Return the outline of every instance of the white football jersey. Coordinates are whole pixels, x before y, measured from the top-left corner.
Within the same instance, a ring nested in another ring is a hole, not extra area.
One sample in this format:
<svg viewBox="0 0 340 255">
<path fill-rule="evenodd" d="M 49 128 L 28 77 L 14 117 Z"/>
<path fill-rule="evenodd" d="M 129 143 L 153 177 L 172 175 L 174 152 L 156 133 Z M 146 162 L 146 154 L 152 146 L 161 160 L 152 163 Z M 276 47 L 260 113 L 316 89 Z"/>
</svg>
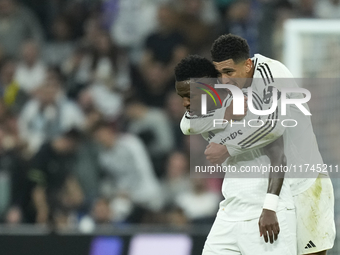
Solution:
<svg viewBox="0 0 340 255">
<path fill-rule="evenodd" d="M 293 197 L 294 196 L 301 193 L 308 189 L 314 182 L 319 174 L 318 172 L 310 169 L 313 166 L 322 165 L 323 161 L 321 156 L 311 122 L 311 117 L 306 115 L 294 104 L 287 105 L 287 115 L 283 118 L 296 120 L 297 124 L 295 127 L 286 127 L 283 134 L 284 144 L 284 150 L 287 160 L 287 165 L 290 169 L 290 173 L 286 173 L 285 177 L 290 180 Z M 299 88 L 290 71 L 280 62 L 263 56 L 259 54 L 255 54 L 253 60 L 256 70 L 253 77 L 256 84 L 251 84 L 252 88 L 260 93 L 265 87 L 272 86 L 276 87 L 278 90 L 289 87 L 294 88 Z M 290 99 L 303 97 L 302 93 L 289 93 L 286 97 Z M 303 104 L 304 107 L 309 110 L 308 104 Z M 309 169 L 306 168 L 304 164 L 309 164 Z M 279 119 L 283 119 L 282 114 Z"/>
<path fill-rule="evenodd" d="M 287 105 L 287 115 L 281 116 L 281 97 L 279 97 L 277 103 L 277 110 L 268 116 L 261 116 L 261 120 L 265 121 L 265 125 L 257 128 L 248 126 L 244 131 L 244 135 L 235 137 L 235 139 L 225 139 L 219 143 L 226 145 L 231 156 L 236 156 L 251 150 L 261 148 L 275 140 L 282 135 L 284 140 L 284 150 L 287 160 L 287 165 L 290 169 L 291 173 L 286 173 L 285 178 L 290 181 L 292 194 L 296 195 L 306 190 L 313 184 L 319 173 L 315 171 L 311 171 L 305 172 L 306 168 L 300 168 L 301 165 L 308 164 L 311 166 L 324 163 L 322 159 L 313 130 L 310 117 L 305 115 L 294 104 Z M 290 72 L 283 64 L 278 61 L 267 58 L 259 54 L 256 54 L 252 60 L 255 66 L 255 70 L 251 86 L 253 93 L 253 104 L 255 108 L 263 110 L 270 108 L 272 103 L 273 88 L 280 90 L 288 87 L 299 88 Z M 181 128 L 183 133 L 187 135 L 194 134 L 202 134 L 222 130 L 230 125 L 226 123 L 213 127 L 213 119 L 223 119 L 227 101 L 232 99 L 226 98 L 222 108 L 209 112 L 206 116 L 195 117 L 185 113 L 181 122 Z M 294 127 L 284 127 L 281 122 L 284 119 L 291 119 L 296 120 L 298 124 Z M 287 93 L 287 98 L 302 98 L 301 93 Z M 309 105 L 302 104 L 307 110 Z M 238 126 L 233 127 L 235 133 Z M 270 121 L 274 119 L 278 119 L 281 121 Z"/>
<path fill-rule="evenodd" d="M 222 192 L 224 199 L 220 204 L 220 208 L 218 215 L 228 221 L 241 221 L 254 219 L 259 217 L 261 214 L 268 186 L 268 179 L 269 175 L 267 171 L 265 174 L 260 173 L 252 174 L 252 178 L 232 178 L 232 174 L 226 173 L 222 187 Z M 232 167 L 238 171 L 243 171 L 247 167 L 252 168 L 255 166 L 259 167 L 264 166 L 270 166 L 270 161 L 263 151 L 261 147 L 256 149 L 248 150 L 244 153 L 229 157 L 222 165 Z M 230 125 L 223 130 L 220 130 L 216 132 L 212 131 L 201 134 L 205 139 L 213 142 L 222 144 L 226 141 L 245 138 L 249 128 L 241 124 L 242 120 L 238 124 L 232 127 Z M 294 209 L 294 204 L 290 188 L 289 181 L 285 179 L 280 193 L 277 211 L 280 211 L 284 209 Z M 248 111 L 246 116 L 243 121 L 255 120 L 259 117 Z M 231 100 L 227 100 L 226 106 L 229 106 Z M 246 173 L 243 177 L 250 174 L 251 173 Z"/>
</svg>

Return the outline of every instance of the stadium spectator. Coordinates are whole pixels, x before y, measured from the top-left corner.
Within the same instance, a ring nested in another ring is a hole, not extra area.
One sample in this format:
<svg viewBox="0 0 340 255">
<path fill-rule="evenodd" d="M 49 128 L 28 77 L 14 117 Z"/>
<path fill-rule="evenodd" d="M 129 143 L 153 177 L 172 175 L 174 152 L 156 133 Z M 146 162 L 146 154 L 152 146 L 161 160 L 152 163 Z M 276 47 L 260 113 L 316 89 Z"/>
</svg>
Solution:
<svg viewBox="0 0 340 255">
<path fill-rule="evenodd" d="M 175 0 L 174 4 L 180 12 L 184 11 L 190 15 L 198 15 L 203 22 L 209 25 L 216 25 L 220 19 L 216 2 L 220 1 L 218 0 L 210 0 L 206 1 L 198 0 Z M 221 1 L 227 2 L 226 4 L 234 0 L 223 0 Z"/>
<path fill-rule="evenodd" d="M 89 28 L 88 37 L 84 39 L 85 43 L 87 46 L 83 48 L 78 48 L 70 58 L 66 60 L 63 66 L 63 71 L 70 81 L 68 85 L 69 89 L 78 90 L 78 91 L 90 84 L 103 84 L 111 90 L 122 91 L 128 90 L 130 86 L 129 66 L 127 56 L 123 50 L 114 45 L 107 33 L 101 30 L 97 30 L 94 28 Z M 95 24 L 90 25 L 96 27 Z"/>
<path fill-rule="evenodd" d="M 44 60 L 48 65 L 59 66 L 72 54 L 75 46 L 75 44 L 72 40 L 71 28 L 68 21 L 65 17 L 61 16 L 56 18 L 53 22 L 52 27 L 52 34 L 51 38 L 47 41 L 43 47 L 42 56 Z"/>
<path fill-rule="evenodd" d="M 160 6 L 158 10 L 158 29 L 154 32 L 149 35 L 148 36 L 145 42 L 145 51 L 142 60 L 140 64 L 142 73 L 147 73 L 146 69 L 153 63 L 151 62 L 157 63 L 158 62 L 162 64 L 167 75 L 169 80 L 173 75 L 173 70 L 175 66 L 181 59 L 185 57 L 188 52 L 187 48 L 185 46 L 185 42 L 184 38 L 180 33 L 178 29 L 178 16 L 173 6 L 169 4 Z"/>
<path fill-rule="evenodd" d="M 181 194 L 186 193 L 192 189 L 192 183 L 190 179 L 189 172 L 189 165 L 187 156 L 183 152 L 176 151 L 169 155 L 166 167 L 166 174 L 163 180 L 162 186 L 164 190 L 163 192 L 166 197 L 166 204 L 169 206 L 173 206 L 178 196 L 183 195 Z"/>
<path fill-rule="evenodd" d="M 213 222 L 215 216 L 218 209 L 218 205 L 221 200 L 220 196 L 216 193 L 212 192 L 207 189 L 206 183 L 206 179 L 202 178 L 198 178 L 196 179 L 192 179 L 193 187 L 191 191 L 184 193 L 178 196 L 176 200 L 176 205 L 183 210 L 184 213 L 191 223 L 195 224 L 204 223 L 209 223 Z"/>
<path fill-rule="evenodd" d="M 62 74 L 66 77 L 65 89 L 70 98 L 77 98 L 79 94 L 82 90 L 88 86 L 89 74 L 85 72 L 85 69 L 81 66 L 88 53 L 88 49 L 78 46 L 74 51 L 69 57 L 65 59 L 64 63 L 60 66 Z"/>
<path fill-rule="evenodd" d="M 37 96 L 28 101 L 20 115 L 19 120 L 20 137 L 28 144 L 28 150 L 32 153 L 36 152 L 45 141 L 52 138 L 73 127 L 76 127 L 82 130 L 84 123 L 84 116 L 78 105 L 71 101 L 65 97 L 60 78 L 58 75 L 50 75 L 39 89 L 37 92 Z"/>
<path fill-rule="evenodd" d="M 157 9 L 159 4 L 162 0 L 127 0 L 123 2 L 121 1 L 118 2 L 118 12 L 116 17 L 113 21 L 110 31 L 111 37 L 117 44 L 117 45 L 121 47 L 130 49 L 130 58 L 133 64 L 139 63 L 142 53 L 143 43 L 147 35 L 151 33 L 154 30 L 157 23 Z"/>
<path fill-rule="evenodd" d="M 74 176 L 75 153 L 81 137 L 80 133 L 75 128 L 65 132 L 42 146 L 36 155 L 32 158 L 32 162 L 27 174 L 32 187 L 30 192 L 33 208 L 28 208 L 28 217 L 35 222 L 44 224 L 49 223 L 55 224 L 60 220 L 62 216 L 69 215 L 68 213 L 79 208 L 82 204 L 84 199 L 83 193 L 77 180 Z"/>
<path fill-rule="evenodd" d="M 78 147 L 74 169 L 75 174 L 80 184 L 84 194 L 84 205 L 82 208 L 82 213 L 87 213 L 87 212 L 96 198 L 98 197 L 99 189 L 99 183 L 101 175 L 101 168 L 99 164 L 98 157 L 98 147 L 86 132 L 85 135 Z"/>
<path fill-rule="evenodd" d="M 184 214 L 183 210 L 177 207 L 178 208 L 169 209 L 166 215 L 166 219 L 167 219 L 166 223 L 172 226 L 184 227 L 188 225 L 189 223 L 187 218 Z"/>
<path fill-rule="evenodd" d="M 122 84 L 122 82 L 129 83 L 129 77 L 121 77 L 129 74 L 124 72 L 127 68 L 125 65 L 127 64 L 125 55 L 121 49 L 114 45 L 110 38 L 108 34 L 103 31 L 98 32 L 93 44 L 89 55 L 83 60 L 84 62 L 82 66 L 85 70 L 84 71 L 90 74 L 89 81 L 91 83 L 100 83 L 104 84 L 111 89 L 117 89 L 128 88 L 129 84 Z"/>
<path fill-rule="evenodd" d="M 214 33 L 216 32 L 212 23 L 203 18 L 204 4 L 207 1 L 197 0 L 178 0 L 181 4 L 179 10 L 179 28 L 184 37 L 185 37 L 186 43 L 190 50 L 190 53 L 194 53 L 210 55 L 209 54 L 210 47 L 214 37 Z"/>
<path fill-rule="evenodd" d="M 144 210 L 157 211 L 161 209 L 163 202 L 163 198 L 161 192 L 160 185 L 154 174 L 152 165 L 148 155 L 141 141 L 135 136 L 128 134 L 121 134 L 115 130 L 108 123 L 100 122 L 93 128 L 93 134 L 95 139 L 101 146 L 101 150 L 99 154 L 99 161 L 105 175 L 102 179 L 102 194 L 110 199 L 131 200 L 134 205 L 133 211 L 129 212 L 131 221 L 141 222 Z"/>
<path fill-rule="evenodd" d="M 135 72 L 132 73 L 132 82 L 134 93 L 135 98 L 141 101 L 145 104 L 149 106 L 164 108 L 166 99 L 168 93 L 173 90 L 173 76 L 170 81 L 163 64 L 159 62 L 152 62 L 142 75 L 138 71 L 134 70 Z"/>
<path fill-rule="evenodd" d="M 94 48 L 97 36 L 104 30 L 101 27 L 100 19 L 97 15 L 93 15 L 88 17 L 87 18 L 83 24 L 83 34 L 81 38 L 80 39 L 80 45 L 88 49 Z"/>
<path fill-rule="evenodd" d="M 57 3 L 52 0 L 27 0 L 23 1 L 20 1 L 35 14 L 38 21 L 41 25 L 45 35 L 49 37 L 51 32 L 50 30 L 53 19 L 57 14 L 60 10 L 59 6 L 65 1 L 63 0 L 59 1 L 59 3 Z"/>
<path fill-rule="evenodd" d="M 25 42 L 22 46 L 21 51 L 21 59 L 18 64 L 16 69 L 15 78 L 19 84 L 20 87 L 27 93 L 33 93 L 42 83 L 46 76 L 46 70 L 47 68 L 44 62 L 40 60 L 38 45 L 35 41 L 30 40 Z"/>
<path fill-rule="evenodd" d="M 22 148 L 18 147 L 19 144 L 16 145 L 18 146 L 11 149 L 7 152 L 7 158 L 5 161 L 7 165 L 6 169 L 8 174 L 10 187 L 9 194 L 9 205 L 6 212 L 5 218 L 5 222 L 10 224 L 29 223 L 27 218 L 25 212 L 30 200 L 30 194 L 27 192 L 29 188 L 29 183 L 27 179 L 27 170 L 29 163 L 26 159 Z M 3 195 L 7 194 L 4 191 Z M 7 186 L 3 186 L 4 189 Z"/>
<path fill-rule="evenodd" d="M 1 48 L 4 54 L 5 55 L 13 57 L 19 57 L 21 45 L 28 39 L 30 39 L 40 44 L 42 43 L 43 39 L 43 33 L 40 24 L 31 10 L 18 3 L 17 0 L 0 0 L 0 42 Z"/>
<path fill-rule="evenodd" d="M 68 57 L 65 60 L 61 66 L 62 73 L 66 77 L 67 81 L 67 92 L 72 98 L 76 98 L 81 90 L 88 86 L 91 79 L 91 54 L 95 45 L 96 39 L 102 31 L 100 27 L 100 23 L 98 19 L 94 17 L 90 17 L 86 19 L 83 25 L 84 29 L 84 35 L 79 40 L 73 53 Z"/>
<path fill-rule="evenodd" d="M 0 190 L 0 219 L 8 223 L 15 223 L 15 224 L 23 222 L 22 210 L 22 206 L 24 202 L 25 196 L 26 179 L 25 172 L 27 166 L 27 162 L 24 158 L 23 151 L 23 144 L 19 137 L 17 126 L 16 116 L 8 110 L 5 103 L 0 100 Z"/>
<path fill-rule="evenodd" d="M 113 224 L 112 218 L 113 218 L 112 214 L 113 214 L 112 210 L 110 207 L 110 201 L 107 199 L 102 197 L 98 197 L 94 202 L 91 209 L 90 214 L 83 217 L 81 219 L 79 223 L 79 228 L 84 231 L 88 229 L 90 230 L 94 229 L 96 225 L 98 226 L 110 224 Z"/>
<path fill-rule="evenodd" d="M 64 15 L 69 21 L 72 28 L 72 39 L 78 39 L 83 35 L 84 31 L 84 24 L 87 18 L 91 17 L 96 15 L 96 5 L 99 4 L 99 1 L 86 0 L 74 1 L 62 0 L 57 1 L 59 2 L 54 2 L 54 8 L 60 9 L 56 13 L 56 15 L 60 14 Z"/>
<path fill-rule="evenodd" d="M 258 34 L 257 30 L 258 22 L 256 14 L 255 16 L 256 11 L 255 7 L 251 0 L 237 0 L 229 6 L 224 18 L 225 26 L 224 30 L 222 34 L 232 33 L 240 36 L 248 41 L 251 50 L 251 54 L 257 53 L 257 40 Z"/>
<path fill-rule="evenodd" d="M 78 102 L 85 113 L 91 113 L 96 111 L 102 115 L 105 119 L 110 121 L 114 121 L 122 114 L 123 102 L 123 98 L 121 94 L 117 92 L 111 90 L 106 86 L 102 84 L 93 84 L 79 93 Z"/>
<path fill-rule="evenodd" d="M 19 84 L 14 78 L 16 67 L 16 63 L 14 59 L 8 58 L 4 58 L 0 64 L 0 94 L 7 108 L 13 113 L 18 114 L 28 99 L 28 95 L 21 89 Z"/>
<path fill-rule="evenodd" d="M 165 112 L 157 108 L 148 107 L 141 103 L 135 102 L 131 103 L 127 107 L 125 114 L 129 122 L 127 127 L 127 131 L 138 136 L 143 141 L 146 148 L 152 160 L 155 170 L 156 175 L 159 177 L 164 175 L 164 164 L 165 160 L 169 153 L 174 147 L 173 138 L 174 140 L 173 134 L 171 128 L 170 122 Z"/>
</svg>

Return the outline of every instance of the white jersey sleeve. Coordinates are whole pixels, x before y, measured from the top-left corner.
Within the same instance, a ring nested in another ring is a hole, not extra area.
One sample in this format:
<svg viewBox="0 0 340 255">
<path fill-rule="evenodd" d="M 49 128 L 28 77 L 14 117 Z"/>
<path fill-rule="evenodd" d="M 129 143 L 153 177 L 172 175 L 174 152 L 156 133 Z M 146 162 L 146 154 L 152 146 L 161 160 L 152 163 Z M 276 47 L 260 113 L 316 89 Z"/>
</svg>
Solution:
<svg viewBox="0 0 340 255">
<path fill-rule="evenodd" d="M 184 135 L 193 135 L 205 133 L 215 130 L 216 131 L 223 129 L 228 125 L 227 121 L 223 122 L 219 122 L 214 124 L 214 119 L 220 119 L 218 120 L 224 119 L 225 112 L 231 101 L 232 97 L 228 95 L 224 100 L 221 108 L 210 111 L 205 115 L 199 116 L 192 116 L 187 112 L 185 112 L 180 124 L 180 127 Z"/>
</svg>

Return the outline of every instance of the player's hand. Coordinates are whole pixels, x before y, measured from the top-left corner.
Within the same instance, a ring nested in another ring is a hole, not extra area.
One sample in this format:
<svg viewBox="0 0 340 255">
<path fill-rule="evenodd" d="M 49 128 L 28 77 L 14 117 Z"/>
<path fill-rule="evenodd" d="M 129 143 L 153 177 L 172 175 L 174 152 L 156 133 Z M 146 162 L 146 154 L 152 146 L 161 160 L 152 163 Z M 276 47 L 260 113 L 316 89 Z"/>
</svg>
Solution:
<svg viewBox="0 0 340 255">
<path fill-rule="evenodd" d="M 263 209 L 262 213 L 259 219 L 259 224 L 260 238 L 263 234 L 264 240 L 267 244 L 269 237 L 270 243 L 275 243 L 273 242 L 277 240 L 280 230 L 278 220 L 276 214 L 276 212 L 270 210 L 264 209 Z"/>
<path fill-rule="evenodd" d="M 230 155 L 226 146 L 212 142 L 206 148 L 206 149 L 204 153 L 206 155 L 206 159 L 212 163 L 213 164 L 222 164 Z"/>
<path fill-rule="evenodd" d="M 248 97 L 244 96 L 244 114 L 240 115 L 234 115 L 233 112 L 233 101 L 232 99 L 231 103 L 226 109 L 224 118 L 229 121 L 232 120 L 240 120 L 244 118 L 246 116 L 248 108 L 247 102 L 247 98 Z"/>
</svg>

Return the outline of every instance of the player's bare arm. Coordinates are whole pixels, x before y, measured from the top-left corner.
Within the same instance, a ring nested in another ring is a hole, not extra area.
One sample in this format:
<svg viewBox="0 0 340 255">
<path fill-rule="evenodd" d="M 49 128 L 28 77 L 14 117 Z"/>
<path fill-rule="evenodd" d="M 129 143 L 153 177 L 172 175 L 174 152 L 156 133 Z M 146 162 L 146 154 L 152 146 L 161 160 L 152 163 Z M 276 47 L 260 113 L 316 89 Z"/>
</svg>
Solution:
<svg viewBox="0 0 340 255">
<path fill-rule="evenodd" d="M 261 215 L 259 219 L 259 226 L 260 236 L 264 237 L 265 242 L 268 242 L 268 238 L 271 244 L 272 243 L 277 240 L 280 230 L 278 221 L 275 210 L 275 205 L 269 205 L 267 209 L 265 204 Z M 286 158 L 284 154 L 284 150 L 283 137 L 282 136 L 264 148 L 265 154 L 269 157 L 272 167 L 278 166 L 278 167 L 286 165 Z M 278 201 L 281 189 L 283 184 L 284 178 L 284 172 L 271 172 L 269 176 L 269 180 L 267 194 L 267 198 L 269 199 L 269 203 L 274 199 L 274 203 Z"/>
<path fill-rule="evenodd" d="M 268 240 L 272 243 L 278 238 L 279 230 L 279 226 L 275 210 L 263 209 L 262 213 L 259 220 L 259 224 L 260 236 L 264 237 L 265 242 L 268 242 Z M 286 158 L 284 154 L 283 140 L 282 136 L 276 140 L 263 148 L 267 156 L 269 157 L 272 167 L 279 166 L 286 166 Z M 223 145 L 215 143 L 210 143 L 206 148 L 205 153 L 207 160 L 214 164 L 221 164 L 230 156 L 227 147 Z M 271 194 L 268 196 L 275 196 L 271 199 L 276 199 L 278 200 L 284 179 L 284 172 L 275 172 L 271 173 L 270 172 L 267 194 Z"/>
<path fill-rule="evenodd" d="M 259 220 L 259 224 L 260 236 L 264 237 L 265 242 L 273 243 L 277 238 L 280 230 L 275 210 L 263 209 L 262 213 Z M 286 159 L 284 153 L 283 140 L 282 136 L 275 141 L 263 148 L 265 152 L 269 158 L 272 166 L 286 166 Z M 223 145 L 215 143 L 210 143 L 206 148 L 205 153 L 207 160 L 214 164 L 220 164 L 224 162 L 230 155 L 229 155 L 227 147 Z M 278 198 L 281 190 L 284 179 L 284 172 L 274 172 L 270 173 L 267 193 Z"/>
</svg>

